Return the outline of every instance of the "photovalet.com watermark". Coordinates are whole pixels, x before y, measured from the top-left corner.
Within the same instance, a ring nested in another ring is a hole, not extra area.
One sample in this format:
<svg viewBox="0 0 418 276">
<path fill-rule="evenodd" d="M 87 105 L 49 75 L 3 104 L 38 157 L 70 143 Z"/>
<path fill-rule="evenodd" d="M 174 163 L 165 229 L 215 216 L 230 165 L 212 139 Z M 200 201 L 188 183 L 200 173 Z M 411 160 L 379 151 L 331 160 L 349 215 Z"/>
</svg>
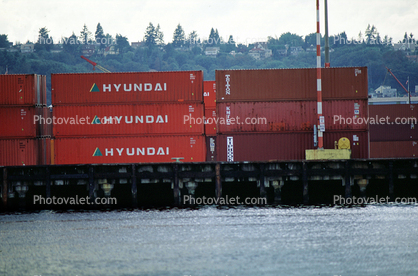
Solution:
<svg viewBox="0 0 418 276">
<path fill-rule="evenodd" d="M 356 196 L 345 198 L 344 196 L 340 195 L 334 195 L 333 198 L 333 204 L 336 205 L 354 205 L 375 204 L 386 204 L 390 202 L 390 198 L 389 196 L 385 197 L 381 197 L 377 196 L 373 197 L 356 197 Z M 396 197 L 393 202 L 397 204 L 416 204 L 418 203 L 418 199 L 414 197 Z"/>
<path fill-rule="evenodd" d="M 77 195 L 74 197 L 47 197 L 47 198 L 40 195 L 34 195 L 33 198 L 33 204 L 36 205 L 36 204 L 41 205 L 116 205 L 117 203 L 117 198 L 109 197 L 104 197 L 102 198 L 98 197 L 93 199 L 88 196 L 84 197 L 80 197 Z"/>
<path fill-rule="evenodd" d="M 230 196 L 215 198 L 217 197 L 194 197 L 191 195 L 184 195 L 183 198 L 183 203 L 185 204 L 196 205 L 267 205 L 267 200 L 266 198 L 258 197 L 260 198 L 254 197 L 249 197 L 242 199 L 238 196 L 234 197 L 228 197 Z"/>
<path fill-rule="evenodd" d="M 59 39 L 56 43 L 52 37 L 50 37 L 46 38 L 41 36 L 39 36 L 37 40 L 37 43 L 45 45 L 61 44 L 78 45 L 104 45 L 108 46 L 113 45 L 117 45 L 116 41 L 117 40 L 110 37 L 105 37 L 93 39 L 90 39 L 86 41 L 79 40 L 78 38 L 74 37 L 70 37 L 66 38 L 66 37 Z"/>
<path fill-rule="evenodd" d="M 265 126 L 268 122 L 267 123 L 267 118 L 263 117 L 247 117 L 243 119 L 242 120 L 239 116 L 233 117 L 226 117 L 228 118 L 220 117 L 194 117 L 191 115 L 184 115 L 183 118 L 183 123 L 186 124 L 209 124 L 232 125 L 240 125 L 244 124 L 253 125 L 264 124 Z"/>
<path fill-rule="evenodd" d="M 350 124 L 359 125 L 365 124 L 378 125 L 395 125 L 393 124 L 399 125 L 403 124 L 406 125 L 410 125 L 411 124 L 416 125 L 418 121 L 417 117 L 396 117 L 392 122 L 390 117 L 388 116 L 384 117 L 380 117 L 376 115 L 375 117 L 361 117 L 357 116 L 349 117 L 344 117 L 341 115 L 334 115 L 333 118 L 333 124 L 343 124 L 352 125 Z"/>
</svg>

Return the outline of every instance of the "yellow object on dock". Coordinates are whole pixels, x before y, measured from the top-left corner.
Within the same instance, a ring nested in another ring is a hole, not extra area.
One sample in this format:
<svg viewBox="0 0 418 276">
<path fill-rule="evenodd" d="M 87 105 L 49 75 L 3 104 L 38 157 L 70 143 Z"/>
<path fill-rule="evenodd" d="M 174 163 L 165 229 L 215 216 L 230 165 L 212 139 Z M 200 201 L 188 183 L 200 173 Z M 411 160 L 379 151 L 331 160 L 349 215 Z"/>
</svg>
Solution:
<svg viewBox="0 0 418 276">
<path fill-rule="evenodd" d="M 305 150 L 306 158 L 306 160 L 343 160 L 350 159 L 351 157 L 351 150 L 349 149 L 316 149 L 314 150 Z"/>
</svg>

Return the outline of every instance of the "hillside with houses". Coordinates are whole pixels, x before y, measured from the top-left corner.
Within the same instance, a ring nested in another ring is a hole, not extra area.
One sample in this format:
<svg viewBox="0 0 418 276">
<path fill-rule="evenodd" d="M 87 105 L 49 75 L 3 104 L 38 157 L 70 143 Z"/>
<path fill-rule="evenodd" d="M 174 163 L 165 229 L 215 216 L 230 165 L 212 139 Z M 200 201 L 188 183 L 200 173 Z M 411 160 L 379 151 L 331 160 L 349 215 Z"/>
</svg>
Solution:
<svg viewBox="0 0 418 276">
<path fill-rule="evenodd" d="M 308 68 L 316 66 L 316 43 L 315 32 L 304 36 L 287 32 L 277 37 L 269 37 L 262 41 L 235 41 L 232 34 L 226 40 L 219 34 L 217 29 L 212 28 L 207 38 L 200 38 L 196 32 L 186 35 L 180 23 L 174 31 L 172 41 L 165 41 L 159 25 L 155 26 L 151 23 L 145 30 L 143 41 L 132 41 L 120 34 L 112 35 L 106 34 L 99 22 L 94 34 L 84 25 L 79 35 L 74 34 L 55 41 L 49 35 L 49 31 L 46 27 L 40 28 L 37 41 L 28 41 L 24 43 L 8 41 L 8 34 L 0 34 L 0 72 L 12 74 L 19 73 L 34 73 L 48 75 L 52 73 L 92 72 L 92 66 L 80 58 L 82 54 L 112 72 L 200 70 L 204 71 L 205 80 L 214 80 L 216 69 Z M 367 66 L 369 77 L 369 93 L 376 97 L 404 96 L 405 92 L 396 80 L 387 73 L 386 67 L 391 69 L 400 81 L 406 84 L 407 79 L 413 93 L 418 85 L 418 50 L 413 34 L 405 34 L 403 40 L 395 43 L 387 36 L 382 37 L 374 26 L 368 25 L 364 33 L 355 38 L 348 38 L 345 32 L 330 36 L 331 67 L 350 66 Z M 324 39 L 321 38 L 321 52 L 324 48 Z"/>
</svg>

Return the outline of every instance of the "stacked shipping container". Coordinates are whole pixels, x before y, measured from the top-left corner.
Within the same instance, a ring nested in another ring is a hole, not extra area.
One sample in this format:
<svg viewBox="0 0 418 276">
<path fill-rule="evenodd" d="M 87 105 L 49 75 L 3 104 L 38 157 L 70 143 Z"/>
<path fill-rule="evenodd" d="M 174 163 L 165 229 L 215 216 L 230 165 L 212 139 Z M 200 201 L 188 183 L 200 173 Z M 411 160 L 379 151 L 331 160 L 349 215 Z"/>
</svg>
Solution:
<svg viewBox="0 0 418 276">
<path fill-rule="evenodd" d="M 48 164 L 49 160 L 41 155 L 48 150 L 50 137 L 50 129 L 40 123 L 41 117 L 49 117 L 49 110 L 46 106 L 46 76 L 32 74 L 30 75 L 0 75 L 0 87 L 1 91 L 0 106 L 0 126 L 1 130 L 0 137 L 0 165 L 7 166 L 32 165 L 37 165 Z"/>
<path fill-rule="evenodd" d="M 218 136 L 217 147 L 218 161 L 248 161 L 304 159 L 304 150 L 313 148 L 313 126 L 317 124 L 317 104 L 316 69 L 273 69 L 269 70 L 221 70 L 216 72 L 216 78 L 218 126 Z M 324 144 L 325 148 L 334 148 L 334 144 L 339 138 L 346 137 L 351 140 L 352 158 L 368 158 L 368 123 L 363 119 L 368 117 L 368 100 L 367 67 L 359 68 L 331 68 L 322 70 L 323 112 L 325 123 Z"/>
<path fill-rule="evenodd" d="M 216 152 L 215 145 L 217 130 L 217 126 L 216 121 L 218 117 L 216 111 L 216 81 L 204 81 L 204 94 L 205 116 L 205 124 L 206 146 L 206 161 L 216 161 Z"/>
<path fill-rule="evenodd" d="M 370 120 L 370 158 L 389 158 L 412 157 L 418 157 L 418 129 L 417 125 L 418 115 L 418 106 L 407 104 L 397 104 L 395 105 L 373 105 L 369 106 Z"/>
<path fill-rule="evenodd" d="M 184 71 L 178 72 L 105 73 L 87 74 L 53 74 L 51 78 L 53 111 L 55 121 L 54 126 L 54 164 L 61 164 L 105 163 L 170 162 L 178 158 L 185 162 L 198 162 L 205 161 L 205 146 L 203 118 L 204 114 L 203 95 L 203 73 L 199 71 Z"/>
</svg>

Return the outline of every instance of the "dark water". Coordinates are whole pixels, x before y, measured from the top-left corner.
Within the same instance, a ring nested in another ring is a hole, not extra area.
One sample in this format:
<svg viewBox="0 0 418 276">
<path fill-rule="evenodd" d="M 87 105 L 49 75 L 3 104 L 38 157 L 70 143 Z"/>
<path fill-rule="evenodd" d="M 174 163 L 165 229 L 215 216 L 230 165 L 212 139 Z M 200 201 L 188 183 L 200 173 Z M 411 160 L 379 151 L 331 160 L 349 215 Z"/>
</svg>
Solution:
<svg viewBox="0 0 418 276">
<path fill-rule="evenodd" d="M 418 275 L 418 205 L 388 206 L 371 205 L 363 208 L 248 208 L 218 209 L 214 207 L 205 207 L 197 210 L 131 211 L 57 213 L 48 211 L 39 213 L 0 215 L 0 275 L 174 275 L 178 276 L 189 275 L 337 275 L 347 276 L 378 275 Z"/>
</svg>

